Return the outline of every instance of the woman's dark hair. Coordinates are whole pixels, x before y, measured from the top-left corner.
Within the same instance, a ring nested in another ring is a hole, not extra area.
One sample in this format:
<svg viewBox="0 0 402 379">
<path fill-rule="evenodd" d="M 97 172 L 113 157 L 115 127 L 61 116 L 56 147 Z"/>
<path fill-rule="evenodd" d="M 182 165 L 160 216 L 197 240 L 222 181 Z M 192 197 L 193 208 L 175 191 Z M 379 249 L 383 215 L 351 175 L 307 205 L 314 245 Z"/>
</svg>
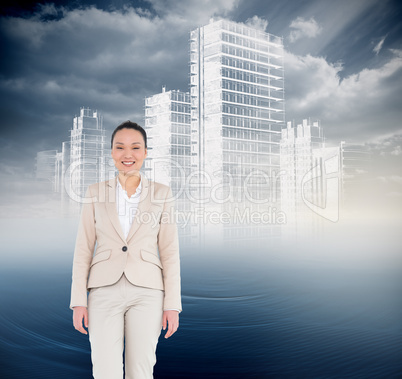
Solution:
<svg viewBox="0 0 402 379">
<path fill-rule="evenodd" d="M 142 135 L 144 140 L 145 146 L 146 149 L 147 147 L 147 137 L 146 132 L 141 126 L 136 123 L 132 122 L 128 120 L 124 122 L 118 126 L 116 128 L 113 132 L 111 138 L 111 148 L 113 148 L 113 142 L 115 135 L 119 130 L 126 129 L 131 129 L 139 131 Z"/>
</svg>

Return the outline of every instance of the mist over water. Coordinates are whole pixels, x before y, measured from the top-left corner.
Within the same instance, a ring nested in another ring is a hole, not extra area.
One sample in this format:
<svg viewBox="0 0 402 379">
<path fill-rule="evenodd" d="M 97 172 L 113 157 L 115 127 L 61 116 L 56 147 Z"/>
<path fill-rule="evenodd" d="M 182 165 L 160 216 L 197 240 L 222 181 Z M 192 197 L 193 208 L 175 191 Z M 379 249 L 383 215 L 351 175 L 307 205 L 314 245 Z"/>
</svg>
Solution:
<svg viewBox="0 0 402 379">
<path fill-rule="evenodd" d="M 186 247 L 181 249 L 183 311 L 180 316 L 180 329 L 172 338 L 165 340 L 162 333 L 157 351 L 158 361 L 155 367 L 155 378 L 319 378 L 396 378 L 402 371 L 402 279 L 402 261 L 400 251 L 400 224 L 391 219 L 385 224 L 362 218 L 328 224 L 316 238 L 288 239 L 264 248 L 248 247 L 228 248 L 211 240 L 204 248 Z M 0 223 L 4 234 L 1 250 L 2 264 L 0 270 L 0 300 L 2 305 L 0 335 L 0 376 L 6 378 L 92 378 L 89 339 L 74 330 L 69 302 L 71 279 L 71 268 L 77 223 L 74 219 L 1 219 Z"/>
</svg>

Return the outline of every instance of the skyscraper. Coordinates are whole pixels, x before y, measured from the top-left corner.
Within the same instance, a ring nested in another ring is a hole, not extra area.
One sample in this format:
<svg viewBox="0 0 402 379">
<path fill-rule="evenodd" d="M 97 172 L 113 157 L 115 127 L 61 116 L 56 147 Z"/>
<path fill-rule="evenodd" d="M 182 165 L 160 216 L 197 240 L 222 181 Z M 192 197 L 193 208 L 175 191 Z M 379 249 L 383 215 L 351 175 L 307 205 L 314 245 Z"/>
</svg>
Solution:
<svg viewBox="0 0 402 379">
<path fill-rule="evenodd" d="M 63 158 L 69 160 L 68 164 L 64 163 L 63 165 L 66 170 L 64 173 L 64 186 L 68 196 L 65 197 L 72 205 L 76 203 L 79 210 L 79 199 L 84 197 L 86 190 L 89 185 L 106 179 L 106 160 L 110 156 L 105 156 L 107 149 L 105 131 L 103 127 L 103 120 L 99 113 L 88 108 L 80 108 L 80 116 L 75 116 L 73 120 L 73 127 L 70 132 L 70 144 L 63 144 Z"/>
<path fill-rule="evenodd" d="M 287 122 L 287 128 L 282 130 L 281 149 L 281 209 L 285 212 L 287 219 L 286 227 L 282 231 L 284 235 L 297 238 L 313 237 L 321 230 L 325 222 L 331 221 L 336 222 L 339 215 L 340 200 L 342 196 L 342 175 L 343 175 L 340 146 L 326 147 L 322 125 L 317 121 L 311 122 L 305 118 L 302 123 L 295 126 L 291 122 Z"/>
<path fill-rule="evenodd" d="M 187 197 L 187 191 L 186 182 L 191 172 L 191 134 L 190 111 L 190 96 L 188 92 L 183 92 L 176 90 L 166 91 L 164 87 L 161 93 L 145 98 L 145 128 L 147 133 L 148 145 L 148 156 L 144 163 L 144 167 L 143 171 L 147 173 L 150 179 L 169 185 L 172 189 L 172 193 L 177 197 L 175 200 L 175 209 L 186 214 L 190 212 L 190 202 Z M 191 225 L 182 223 L 180 226 L 180 238 L 182 243 L 187 244 L 191 244 Z"/>
<path fill-rule="evenodd" d="M 302 188 L 303 178 L 308 172 L 313 169 L 313 149 L 322 149 L 325 145 L 323 131 L 319 121 L 311 122 L 305 118 L 301 123 L 294 126 L 291 121 L 287 123 L 287 127 L 282 130 L 282 135 L 280 149 L 281 174 L 280 178 L 281 184 L 281 209 L 286 213 L 287 219 L 287 226 L 295 225 L 297 218 L 303 216 L 306 210 L 306 206 L 303 201 L 302 192 L 304 196 L 311 200 L 317 193 L 312 181 L 307 182 Z"/>
<path fill-rule="evenodd" d="M 110 149 L 107 144 L 102 119 L 98 112 L 84 107 L 80 109 L 80 115 L 73 118 L 73 127 L 70 131 L 70 140 L 62 143 L 62 151 L 52 150 L 42 151 L 37 153 L 36 164 L 36 177 L 40 180 L 45 180 L 49 183 L 49 187 L 53 192 L 60 193 L 61 201 L 61 212 L 65 215 L 78 213 L 81 205 L 81 200 L 84 196 L 87 188 L 90 184 L 109 179 L 108 170 L 114 172 L 114 166 L 107 161 L 110 159 Z"/>
<path fill-rule="evenodd" d="M 246 25 L 225 20 L 219 20 L 192 31 L 190 35 L 190 58 L 191 120 L 192 140 L 195 144 L 192 169 L 199 172 L 198 205 L 203 208 L 207 217 L 209 212 L 228 213 L 233 218 L 236 213 L 244 216 L 246 211 L 266 212 L 278 197 L 280 187 L 267 183 L 267 178 L 273 178 L 280 167 L 279 153 L 280 149 L 279 145 L 285 118 L 284 94 L 283 45 L 282 39 Z M 217 222 L 210 228 L 228 239 L 245 233 L 245 238 L 256 237 L 262 232 L 266 235 L 270 230 L 260 230 L 261 224 L 253 224 L 248 231 L 245 224 L 236 226 L 236 221 L 226 228 L 224 222 Z M 205 225 L 204 221 L 200 225 L 200 233 L 205 234 Z M 243 198 L 245 194 L 249 195 L 248 199 Z"/>
</svg>

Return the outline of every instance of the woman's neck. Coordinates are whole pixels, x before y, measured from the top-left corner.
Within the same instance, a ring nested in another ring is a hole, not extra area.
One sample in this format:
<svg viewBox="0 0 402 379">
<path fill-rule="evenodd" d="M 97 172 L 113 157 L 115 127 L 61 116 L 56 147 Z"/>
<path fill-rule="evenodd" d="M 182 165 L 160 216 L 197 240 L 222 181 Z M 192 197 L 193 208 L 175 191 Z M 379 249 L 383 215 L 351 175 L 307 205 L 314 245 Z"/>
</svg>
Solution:
<svg viewBox="0 0 402 379">
<path fill-rule="evenodd" d="M 128 189 L 136 189 L 141 181 L 141 177 L 139 172 L 131 173 L 129 173 L 119 172 L 118 178 L 123 189 L 127 190 Z"/>
</svg>

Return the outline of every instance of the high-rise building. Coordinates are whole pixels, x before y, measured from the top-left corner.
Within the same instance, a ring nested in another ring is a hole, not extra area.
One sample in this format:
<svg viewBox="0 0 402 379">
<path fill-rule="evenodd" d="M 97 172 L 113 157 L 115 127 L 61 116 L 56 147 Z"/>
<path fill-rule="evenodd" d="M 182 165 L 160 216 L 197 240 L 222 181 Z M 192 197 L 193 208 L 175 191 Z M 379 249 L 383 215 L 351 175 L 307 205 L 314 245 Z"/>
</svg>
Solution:
<svg viewBox="0 0 402 379">
<path fill-rule="evenodd" d="M 295 127 L 288 121 L 286 129 L 282 130 L 281 151 L 281 209 L 285 212 L 287 219 L 286 227 L 283 231 L 284 235 L 296 237 L 313 237 L 321 230 L 325 222 L 334 222 L 338 221 L 343 189 L 343 170 L 341 146 L 326 146 L 323 131 L 319 121 L 310 122 L 306 119 Z"/>
<path fill-rule="evenodd" d="M 80 199 L 84 197 L 87 187 L 91 184 L 108 179 L 115 174 L 114 166 L 109 162 L 110 158 L 110 151 L 103 126 L 102 118 L 99 113 L 88 108 L 81 108 L 79 116 L 75 116 L 73 120 L 73 127 L 70 131 L 70 140 L 62 143 L 62 151 L 52 150 L 38 152 L 36 160 L 36 177 L 40 180 L 45 180 L 49 183 L 49 187 L 53 192 L 60 193 L 61 201 L 61 213 L 65 215 L 78 213 L 81 205 Z"/>
<path fill-rule="evenodd" d="M 282 130 L 282 135 L 280 147 L 280 161 L 281 173 L 280 177 L 281 197 L 281 209 L 285 212 L 287 220 L 287 226 L 294 225 L 297 218 L 305 214 L 306 206 L 303 200 L 303 196 L 313 201 L 316 195 L 315 187 L 313 181 L 307 181 L 302 187 L 304 176 L 314 168 L 313 149 L 322 149 L 325 145 L 323 131 L 319 121 L 310 122 L 310 120 L 304 119 L 301 124 L 294 126 L 292 122 L 287 122 L 287 127 Z"/>
<path fill-rule="evenodd" d="M 198 200 L 195 205 L 203 208 L 207 217 L 210 212 L 227 213 L 234 222 L 229 225 L 222 221 L 213 223 L 211 230 L 224 235 L 224 239 L 232 240 L 243 235 L 245 239 L 254 239 L 263 234 L 266 238 L 273 229 L 276 234 L 276 228 L 267 228 L 261 222 L 248 225 L 243 223 L 237 224 L 235 218 L 247 216 L 247 212 L 266 212 L 275 204 L 279 194 L 279 186 L 271 186 L 266 179 L 275 177 L 280 167 L 280 140 L 285 118 L 283 52 L 283 39 L 245 25 L 225 20 L 219 20 L 192 31 L 190 37 L 190 55 L 191 119 L 192 140 L 194 144 L 194 153 L 192 163 L 193 170 L 199 173 Z M 199 233 L 206 235 L 205 222 L 201 222 Z"/>
<path fill-rule="evenodd" d="M 190 93 L 176 90 L 166 91 L 164 87 L 161 93 L 145 98 L 145 126 L 148 142 L 148 154 L 143 169 L 150 179 L 163 183 L 170 186 L 175 197 L 175 211 L 188 215 L 191 210 L 191 202 L 188 198 L 188 189 L 185 184 L 191 173 L 191 133 L 190 110 Z M 189 223 L 184 223 L 184 218 L 182 223 L 178 220 L 180 231 L 180 239 L 183 244 L 191 244 L 191 227 Z"/>
<path fill-rule="evenodd" d="M 66 199 L 72 205 L 77 204 L 75 208 L 79 209 L 80 203 L 79 199 L 84 197 L 87 187 L 91 184 L 106 180 L 106 170 L 107 164 L 106 160 L 110 157 L 105 155 L 107 151 L 107 146 L 105 133 L 102 116 L 99 113 L 88 108 L 80 108 L 80 116 L 75 116 L 73 120 L 73 127 L 70 133 L 70 142 L 63 145 L 62 157 L 69 162 L 63 162 L 62 166 L 66 171 L 63 172 L 64 178 L 64 187 L 67 193 Z"/>
</svg>

